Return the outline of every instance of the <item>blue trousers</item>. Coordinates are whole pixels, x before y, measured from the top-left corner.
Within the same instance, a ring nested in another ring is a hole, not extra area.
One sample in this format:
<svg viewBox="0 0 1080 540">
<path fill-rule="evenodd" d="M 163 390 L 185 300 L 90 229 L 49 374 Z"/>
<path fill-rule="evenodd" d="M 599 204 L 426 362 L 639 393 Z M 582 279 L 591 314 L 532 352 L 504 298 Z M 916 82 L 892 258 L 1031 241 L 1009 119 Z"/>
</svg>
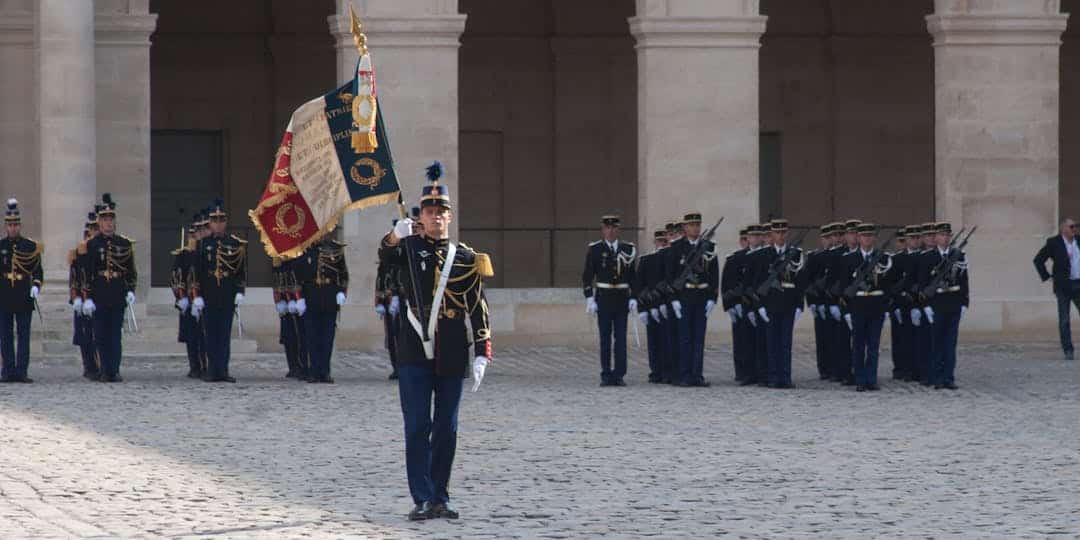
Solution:
<svg viewBox="0 0 1080 540">
<path fill-rule="evenodd" d="M 933 333 L 930 324 L 924 316 L 919 327 L 914 327 L 912 332 L 914 336 L 913 359 L 914 374 L 918 381 L 927 384 L 932 384 L 931 362 Z"/>
<path fill-rule="evenodd" d="M 682 317 L 678 319 L 680 343 L 680 359 L 679 380 L 684 383 L 691 384 L 703 381 L 703 362 L 705 333 L 707 322 L 704 303 L 687 303 L 682 305 Z"/>
<path fill-rule="evenodd" d="M 852 317 L 853 327 L 852 336 L 852 354 L 855 383 L 862 386 L 877 384 L 877 375 L 879 363 L 879 353 L 880 341 L 884 320 L 882 315 L 866 317 L 853 312 Z"/>
<path fill-rule="evenodd" d="M 912 372 L 910 351 L 912 347 L 913 336 L 911 331 L 912 327 L 909 322 L 905 322 L 904 319 L 897 320 L 895 315 L 889 316 L 891 333 L 893 368 L 893 377 L 898 378 L 911 376 Z"/>
<path fill-rule="evenodd" d="M 851 331 L 844 320 L 836 321 L 833 319 L 833 326 L 834 330 L 832 363 L 833 369 L 832 375 L 835 380 L 842 381 L 848 380 L 853 378 L 852 369 L 852 364 Z"/>
<path fill-rule="evenodd" d="M 669 309 L 669 318 L 661 318 L 666 337 L 665 344 L 666 353 L 663 371 L 663 380 L 669 382 L 674 382 L 679 380 L 681 344 L 679 336 L 679 324 L 673 313 Z"/>
<path fill-rule="evenodd" d="M 810 312 L 809 315 L 813 317 L 815 341 L 815 349 L 817 369 L 820 377 L 825 378 L 831 375 L 829 368 L 829 350 L 828 345 L 831 340 L 830 337 L 831 328 L 829 328 L 827 320 L 820 319 L 816 313 Z"/>
<path fill-rule="evenodd" d="M 769 374 L 767 325 L 762 319 L 758 318 L 755 326 L 751 325 L 751 329 L 753 334 L 753 366 L 754 380 L 760 384 L 766 384 L 769 380 Z"/>
<path fill-rule="evenodd" d="M 208 363 L 206 373 L 211 380 L 227 376 L 229 372 L 229 362 L 231 350 L 231 331 L 235 311 L 233 307 L 208 307 L 204 309 L 202 317 L 204 321 L 206 354 Z"/>
<path fill-rule="evenodd" d="M 960 320 L 960 311 L 956 312 L 943 312 L 935 313 L 935 320 L 931 327 L 931 353 L 930 380 L 931 384 L 955 384 L 956 352 Z"/>
<path fill-rule="evenodd" d="M 780 311 L 769 311 L 768 315 L 770 319 L 766 326 L 768 365 L 768 382 L 772 385 L 784 385 L 791 384 L 792 380 L 791 374 L 794 316 L 794 308 Z"/>
<path fill-rule="evenodd" d="M 459 405 L 463 389 L 463 378 L 458 376 L 437 376 L 432 368 L 416 364 L 406 363 L 399 365 L 399 392 L 404 422 L 406 462 L 406 468 L 410 493 L 415 504 L 426 502 L 436 503 L 449 501 L 448 486 L 456 450 Z M 434 396 L 434 417 L 431 409 Z"/>
<path fill-rule="evenodd" d="M 663 370 L 665 362 L 666 345 L 665 343 L 666 333 L 661 323 L 655 321 L 650 317 L 646 326 L 646 330 L 648 345 L 648 358 L 650 370 L 649 377 L 650 381 L 659 381 L 663 379 Z"/>
<path fill-rule="evenodd" d="M 388 352 L 391 365 L 393 371 L 397 372 L 397 339 L 400 329 L 400 319 L 396 317 L 388 314 L 383 317 L 386 336 L 385 346 Z"/>
<path fill-rule="evenodd" d="M 30 327 L 32 311 L 24 312 L 0 312 L 0 355 L 2 355 L 2 368 L 0 368 L 0 377 L 6 378 L 10 377 L 22 378 L 27 376 L 29 360 L 30 338 Z"/>
<path fill-rule="evenodd" d="M 1064 352 L 1073 352 L 1074 349 L 1071 337 L 1071 330 L 1070 317 L 1071 313 L 1070 304 L 1074 304 L 1080 312 L 1080 283 L 1070 281 L 1066 289 L 1056 294 L 1057 299 L 1060 343 Z"/>
<path fill-rule="evenodd" d="M 181 340 L 185 343 L 189 364 L 189 370 L 199 374 L 202 370 L 202 325 L 188 312 L 180 314 L 180 330 Z"/>
<path fill-rule="evenodd" d="M 280 341 L 284 348 L 289 371 L 303 378 L 308 377 L 309 357 L 306 344 L 304 317 L 294 314 L 287 314 L 280 318 Z"/>
<path fill-rule="evenodd" d="M 109 377 L 118 375 L 122 356 L 122 331 L 126 306 L 121 305 L 110 307 L 97 307 L 93 316 L 93 327 L 94 341 L 98 356 L 101 374 Z"/>
<path fill-rule="evenodd" d="M 308 377 L 329 377 L 331 369 L 331 359 L 336 331 L 336 319 L 337 313 L 332 311 L 326 311 L 308 310 L 303 317 L 305 332 L 305 341 L 309 358 L 309 363 Z"/>
<path fill-rule="evenodd" d="M 752 358 L 752 348 L 754 344 L 752 332 L 747 330 L 752 329 L 745 317 L 738 319 L 732 323 L 732 335 L 733 341 L 732 345 L 735 371 L 735 380 L 740 382 L 747 380 L 753 380 L 754 376 Z"/>
<path fill-rule="evenodd" d="M 93 339 L 93 324 L 91 319 L 80 314 L 73 314 L 73 326 L 74 332 L 73 343 L 79 347 L 83 366 L 83 370 L 85 374 L 93 375 L 99 373 Z"/>
<path fill-rule="evenodd" d="M 627 347 L 626 343 L 627 321 L 627 311 L 607 312 L 600 310 L 597 315 L 599 329 L 601 376 L 602 381 L 613 381 L 621 379 L 625 376 L 627 369 Z M 614 368 L 612 368 L 612 356 L 614 356 Z"/>
</svg>

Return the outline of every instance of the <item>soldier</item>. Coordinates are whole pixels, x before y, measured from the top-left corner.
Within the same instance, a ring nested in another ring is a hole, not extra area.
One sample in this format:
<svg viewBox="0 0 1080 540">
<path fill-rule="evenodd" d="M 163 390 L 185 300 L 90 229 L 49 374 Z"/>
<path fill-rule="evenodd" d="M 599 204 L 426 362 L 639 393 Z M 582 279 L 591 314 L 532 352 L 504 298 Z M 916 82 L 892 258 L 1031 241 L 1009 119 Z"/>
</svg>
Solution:
<svg viewBox="0 0 1080 540">
<path fill-rule="evenodd" d="M 804 270 L 807 284 L 806 299 L 814 324 L 815 346 L 815 357 L 820 380 L 830 379 L 829 358 L 830 329 L 827 317 L 820 308 L 827 304 L 821 287 L 827 277 L 829 251 L 833 243 L 831 224 L 820 225 L 819 232 L 819 239 L 821 247 L 806 254 L 807 263 Z"/>
<path fill-rule="evenodd" d="M 279 344 L 283 345 L 285 351 L 288 371 L 284 378 L 303 380 L 308 379 L 308 355 L 304 336 L 302 316 L 298 314 L 297 300 L 300 296 L 299 289 L 293 269 L 295 265 L 295 259 L 285 260 L 276 257 L 272 262 L 272 274 L 274 279 L 273 296 L 279 319 Z"/>
<path fill-rule="evenodd" d="M 344 249 L 346 245 L 335 240 L 328 234 L 319 242 L 311 247 L 300 257 L 295 260 L 294 272 L 301 287 L 301 299 L 305 303 L 304 330 L 309 362 L 307 383 L 334 383 L 331 374 L 331 360 L 337 324 L 336 319 L 341 307 L 346 303 L 349 278 Z"/>
<path fill-rule="evenodd" d="M 832 286 L 834 298 L 837 302 L 835 311 L 830 307 L 831 316 L 839 323 L 835 325 L 837 333 L 835 337 L 836 365 L 836 376 L 844 386 L 855 386 L 854 368 L 852 356 L 852 325 L 847 322 L 849 312 L 846 300 L 841 294 L 843 281 L 846 270 L 843 257 L 856 252 L 858 248 L 858 227 L 862 222 L 857 219 L 847 219 L 843 225 L 841 246 L 836 253 L 831 270 L 834 275 Z"/>
<path fill-rule="evenodd" d="M 912 224 L 904 228 L 906 235 L 905 250 L 902 258 L 894 257 L 894 264 L 899 264 L 903 274 L 902 283 L 897 286 L 899 291 L 894 311 L 894 316 L 900 317 L 903 322 L 900 328 L 903 341 L 902 352 L 907 368 L 907 376 L 905 380 L 911 382 L 917 382 L 921 380 L 917 349 L 919 328 L 921 321 L 921 310 L 917 308 L 917 293 L 913 290 L 917 285 L 919 259 L 922 253 L 921 225 Z M 899 315 L 896 314 L 896 309 L 900 311 Z M 911 316 L 917 315 L 917 320 Z"/>
<path fill-rule="evenodd" d="M 933 252 L 935 223 L 927 222 L 920 226 L 922 248 L 912 264 L 916 265 L 916 278 L 911 283 L 914 305 L 910 314 L 916 335 L 914 364 L 917 370 L 920 384 L 927 386 L 932 385 L 931 358 L 932 337 L 931 322 L 924 319 L 924 309 L 927 305 L 919 293 L 920 281 L 922 277 L 920 273 L 925 263 L 925 258 Z"/>
<path fill-rule="evenodd" d="M 721 301 L 722 307 L 729 316 L 732 329 L 732 348 L 735 376 L 735 381 L 740 384 L 747 380 L 752 378 L 752 367 L 747 364 L 747 348 L 748 343 L 741 331 L 741 326 L 739 322 L 741 315 L 739 308 L 742 295 L 741 287 L 743 275 L 742 267 L 744 258 L 749 251 L 748 229 L 744 228 L 738 231 L 738 237 L 739 249 L 733 252 L 726 257 L 721 273 L 720 281 Z"/>
<path fill-rule="evenodd" d="M 375 310 L 378 316 L 383 320 L 385 335 L 385 345 L 389 355 L 392 371 L 388 378 L 392 380 L 398 380 L 397 353 L 397 347 L 396 343 L 400 328 L 397 322 L 397 315 L 400 309 L 400 297 L 398 279 L 396 267 L 384 263 L 380 260 L 378 264 L 375 285 Z M 398 219 L 392 221 L 392 226 L 396 226 Z"/>
<path fill-rule="evenodd" d="M 28 376 L 31 316 L 35 309 L 43 278 L 41 259 L 43 245 L 21 235 L 21 217 L 17 199 L 8 199 L 5 215 L 6 237 L 0 240 L 0 268 L 7 270 L 0 280 L 0 353 L 2 357 L 2 368 L 0 372 L 0 382 L 13 382 L 30 383 L 34 382 Z"/>
<path fill-rule="evenodd" d="M 949 262 L 950 257 L 957 248 L 949 246 L 952 234 L 951 223 L 941 222 L 934 225 L 934 237 L 935 247 L 923 259 L 920 267 L 919 282 L 927 302 L 923 310 L 931 328 L 931 350 L 930 379 L 935 389 L 959 389 L 955 382 L 956 351 L 960 321 L 965 314 L 969 303 L 969 283 L 966 256 L 961 252 L 955 253 L 955 261 Z"/>
<path fill-rule="evenodd" d="M 632 286 L 638 297 L 637 312 L 640 321 L 646 328 L 649 366 L 650 370 L 648 381 L 654 384 L 663 382 L 666 350 L 665 331 L 659 310 L 660 294 L 657 287 L 665 280 L 664 267 L 664 251 L 667 246 L 667 234 L 665 229 L 654 231 L 654 252 L 638 258 L 637 268 L 634 274 L 636 281 Z"/>
<path fill-rule="evenodd" d="M 661 384 L 673 384 L 679 380 L 680 364 L 680 343 L 678 331 L 678 321 L 670 308 L 670 303 L 674 298 L 668 295 L 660 294 L 658 310 L 661 316 L 662 324 L 665 340 L 665 353 Z M 683 225 L 681 217 L 665 225 L 665 229 L 667 237 L 667 246 L 670 247 L 673 243 L 682 238 Z M 665 281 L 667 273 L 667 259 L 665 255 L 664 259 L 665 271 Z"/>
<path fill-rule="evenodd" d="M 137 285 L 137 273 L 134 255 L 134 240 L 116 233 L 116 204 L 110 193 L 104 193 L 98 216 L 100 233 L 87 242 L 86 276 L 83 307 L 84 313 L 93 318 L 93 333 L 95 346 L 100 364 L 100 382 L 123 382 L 119 372 L 122 356 L 122 331 L 126 309 L 133 308 L 136 299 L 134 292 Z"/>
<path fill-rule="evenodd" d="M 774 219 L 769 224 L 771 245 L 762 250 L 754 268 L 755 280 L 760 290 L 761 284 L 772 284 L 757 306 L 758 321 L 766 325 L 769 387 L 787 389 L 794 388 L 791 375 L 792 347 L 794 326 L 801 314 L 804 303 L 803 293 L 804 289 L 802 271 L 805 265 L 805 256 L 800 248 L 789 246 L 787 242 L 788 222 L 783 219 Z"/>
<path fill-rule="evenodd" d="M 627 386 L 623 379 L 627 369 L 626 337 L 628 313 L 637 313 L 637 302 L 631 285 L 634 281 L 634 272 L 636 261 L 636 249 L 633 243 L 619 241 L 620 217 L 615 215 L 606 215 L 601 218 L 601 231 L 603 238 L 588 245 L 582 277 L 583 293 L 587 300 L 586 311 L 597 318 L 600 342 L 601 386 Z M 614 355 L 614 368 L 612 368 L 612 355 Z"/>
<path fill-rule="evenodd" d="M 843 270 L 840 279 L 841 286 L 845 291 L 848 312 L 844 317 L 852 332 L 852 359 L 857 392 L 880 390 L 877 378 L 880 338 L 885 314 L 890 306 L 888 292 L 897 282 L 897 273 L 890 256 L 874 246 L 878 232 L 876 224 L 862 223 L 858 226 L 859 250 L 845 256 L 840 266 Z"/>
<path fill-rule="evenodd" d="M 202 358 L 200 353 L 201 335 L 201 327 L 196 319 L 190 313 L 189 285 L 191 280 L 190 271 L 193 265 L 192 259 L 195 245 L 202 235 L 200 224 L 202 217 L 198 213 L 193 216 L 191 225 L 186 232 L 183 244 L 177 249 L 172 251 L 173 263 L 170 275 L 170 287 L 174 295 L 174 305 L 178 311 L 178 341 L 184 343 L 189 361 L 189 370 L 186 377 L 193 378 L 200 378 L 202 373 Z"/>
<path fill-rule="evenodd" d="M 769 374 L 768 367 L 767 336 L 766 321 L 758 319 L 756 295 L 755 289 L 760 285 L 759 276 L 755 274 L 760 257 L 765 256 L 765 250 L 768 246 L 765 237 L 769 224 L 755 224 L 748 227 L 748 242 L 749 250 L 744 263 L 743 272 L 744 294 L 741 310 L 745 315 L 745 320 L 748 327 L 744 327 L 744 331 L 752 340 L 750 349 L 752 358 L 753 373 L 752 382 L 760 386 L 767 386 Z"/>
<path fill-rule="evenodd" d="M 229 361 L 231 345 L 231 330 L 236 311 L 243 302 L 246 283 L 246 241 L 232 235 L 227 235 L 228 215 L 221 198 L 217 198 L 208 213 L 210 234 L 196 244 L 192 275 L 193 315 L 197 318 L 203 318 L 207 361 L 207 367 L 202 379 L 207 382 L 237 382 L 229 373 Z"/>
<path fill-rule="evenodd" d="M 890 302 L 890 331 L 892 346 L 893 368 L 892 378 L 896 381 L 908 381 L 911 377 L 911 371 L 909 347 L 911 341 L 910 336 L 910 324 L 905 324 L 904 314 L 907 310 L 908 301 L 909 297 L 904 289 L 909 275 L 907 268 L 910 258 L 907 251 L 907 227 L 898 228 L 895 244 L 895 251 L 891 255 L 896 274 L 896 280 L 891 290 L 887 291 Z"/>
<path fill-rule="evenodd" d="M 100 370 L 93 344 L 92 323 L 90 319 L 83 314 L 83 300 L 82 293 L 86 276 L 85 269 L 87 253 L 87 241 L 98 233 L 97 214 L 99 207 L 95 205 L 95 209 L 88 213 L 83 232 L 83 237 L 76 247 L 70 250 L 68 255 L 69 269 L 69 301 L 73 309 L 73 344 L 79 347 L 83 365 L 83 377 L 89 380 L 96 381 L 100 376 Z"/>
<path fill-rule="evenodd" d="M 688 260 L 695 251 L 702 250 L 704 254 L 691 272 L 684 288 L 675 292 L 675 297 L 671 302 L 673 312 L 677 320 L 680 344 L 680 375 L 675 385 L 687 387 L 707 387 L 711 384 L 703 378 L 703 362 L 705 333 L 707 326 L 707 318 L 716 304 L 719 287 L 719 263 L 716 257 L 715 246 L 712 242 L 700 239 L 702 215 L 696 211 L 685 215 L 683 219 L 685 236 L 670 246 L 666 259 L 666 270 L 668 283 L 674 282 L 687 266 Z"/>
<path fill-rule="evenodd" d="M 453 217 L 448 187 L 438 184 L 442 168 L 437 162 L 427 169 L 430 185 L 423 187 L 421 202 L 424 228 L 420 235 L 413 234 L 410 218 L 400 220 L 381 242 L 380 261 L 398 268 L 404 301 L 401 318 L 402 332 L 398 340 L 399 390 L 405 427 L 406 464 L 410 494 L 415 504 L 408 517 L 411 521 L 438 518 L 456 519 L 460 514 L 449 504 L 448 485 L 455 452 L 460 398 L 467 369 L 470 336 L 474 351 L 472 370 L 476 392 L 492 355 L 491 329 L 482 280 L 493 275 L 490 258 L 462 244 L 455 244 L 449 240 L 449 227 Z M 466 318 L 472 329 L 471 337 L 467 331 Z M 433 393 L 435 397 L 433 417 L 431 410 Z"/>
</svg>

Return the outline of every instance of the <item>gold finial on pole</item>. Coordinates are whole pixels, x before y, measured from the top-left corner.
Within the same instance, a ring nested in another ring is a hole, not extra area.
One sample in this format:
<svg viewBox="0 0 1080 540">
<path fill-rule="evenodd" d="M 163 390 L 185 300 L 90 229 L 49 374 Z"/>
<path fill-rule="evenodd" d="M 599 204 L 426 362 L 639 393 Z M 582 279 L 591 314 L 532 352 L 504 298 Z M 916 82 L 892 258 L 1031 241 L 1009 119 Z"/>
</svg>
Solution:
<svg viewBox="0 0 1080 540">
<path fill-rule="evenodd" d="M 351 32 L 360 55 L 362 56 L 368 53 L 366 42 L 366 36 L 361 32 L 362 25 L 359 18 L 356 14 L 350 0 L 349 5 Z"/>
</svg>

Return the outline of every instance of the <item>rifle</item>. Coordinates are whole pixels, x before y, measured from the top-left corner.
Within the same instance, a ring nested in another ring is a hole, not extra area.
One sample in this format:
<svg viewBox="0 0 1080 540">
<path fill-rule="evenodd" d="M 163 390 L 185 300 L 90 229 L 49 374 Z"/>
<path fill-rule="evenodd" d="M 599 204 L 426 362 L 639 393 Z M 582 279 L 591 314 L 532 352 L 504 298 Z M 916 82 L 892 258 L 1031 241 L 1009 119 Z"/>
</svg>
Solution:
<svg viewBox="0 0 1080 540">
<path fill-rule="evenodd" d="M 964 248 L 978 227 L 976 226 L 971 229 L 958 244 L 956 243 L 960 235 L 955 236 L 948 246 L 949 251 L 948 255 L 939 262 L 931 272 L 931 277 L 930 281 L 919 293 L 920 297 L 926 300 L 933 298 L 937 293 L 938 289 L 942 284 L 949 270 L 958 262 Z"/>
<path fill-rule="evenodd" d="M 869 278 L 875 270 L 885 254 L 884 248 L 890 244 L 896 236 L 896 231 L 887 240 L 878 247 L 876 252 L 873 257 L 869 260 L 869 264 L 864 264 L 859 267 L 853 280 L 843 291 L 843 297 L 850 299 L 856 296 L 857 292 L 864 288 Z"/>
<path fill-rule="evenodd" d="M 757 287 L 756 292 L 758 297 L 766 296 L 771 289 L 781 290 L 780 279 L 780 274 L 783 269 L 794 260 L 795 256 L 801 253 L 797 250 L 804 240 L 810 230 L 806 228 L 796 241 L 789 245 L 783 255 L 772 261 L 769 270 L 769 274 L 765 281 Z"/>
<path fill-rule="evenodd" d="M 684 267 L 680 275 L 670 282 L 661 282 L 655 287 L 656 291 L 649 298 L 653 298 L 660 294 L 668 296 L 672 296 L 678 291 L 683 289 L 704 256 L 707 244 L 714 235 L 716 230 L 724 220 L 722 216 L 713 226 L 708 229 L 699 237 L 699 241 L 691 254 L 686 258 Z"/>
</svg>

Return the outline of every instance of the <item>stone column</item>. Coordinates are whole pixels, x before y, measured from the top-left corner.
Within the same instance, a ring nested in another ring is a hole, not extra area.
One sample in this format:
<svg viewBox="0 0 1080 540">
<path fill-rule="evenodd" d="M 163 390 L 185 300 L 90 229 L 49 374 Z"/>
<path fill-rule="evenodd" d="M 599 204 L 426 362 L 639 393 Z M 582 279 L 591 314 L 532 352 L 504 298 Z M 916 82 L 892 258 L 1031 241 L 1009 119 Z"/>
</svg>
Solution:
<svg viewBox="0 0 1080 540">
<path fill-rule="evenodd" d="M 972 295 L 979 302 L 966 323 L 971 328 L 993 332 L 1043 326 L 1033 318 L 1054 317 L 1053 309 L 1034 301 L 1050 293 L 1033 276 L 1029 260 L 1044 238 L 1055 233 L 1058 210 L 1059 154 L 1059 50 L 1067 19 L 1057 0 L 935 0 L 935 13 L 927 17 L 927 26 L 934 39 L 935 65 L 936 162 L 935 173 L 937 219 L 952 222 L 954 228 L 979 226 L 969 249 Z"/>
<path fill-rule="evenodd" d="M 148 13 L 148 0 L 96 0 L 94 57 L 97 76 L 96 87 L 97 193 L 111 192 L 118 204 L 118 231 L 136 240 L 136 264 L 140 273 L 137 297 L 144 299 L 150 287 L 151 251 L 150 180 L 150 36 L 156 26 L 156 15 Z M 81 214 L 85 214 L 89 199 L 80 201 Z"/>
<path fill-rule="evenodd" d="M 0 3 L 0 73 L 4 74 L 0 79 L 0 197 L 17 196 L 29 214 L 24 223 L 24 234 L 34 237 L 40 236 L 41 219 L 36 213 L 40 205 L 40 190 L 38 186 L 38 165 L 36 113 L 35 105 L 37 101 L 34 71 L 36 67 L 34 44 L 34 9 L 32 0 L 21 0 L 16 2 Z"/>
<path fill-rule="evenodd" d="M 457 0 L 361 0 L 354 3 L 356 11 L 361 18 L 376 72 L 377 90 L 389 135 L 398 177 L 407 208 L 418 204 L 425 168 L 435 159 L 443 163 L 446 173 L 443 181 L 450 187 L 452 199 L 458 197 L 458 58 L 459 38 L 464 30 L 465 16 L 458 13 Z M 351 285 L 358 293 L 354 301 L 369 306 L 375 278 L 375 267 L 373 263 L 379 239 L 391 226 L 391 220 L 397 217 L 397 208 L 387 206 L 351 213 L 344 222 L 345 241 L 349 244 L 348 255 Z M 328 18 L 338 55 L 338 84 L 353 78 L 357 54 L 349 26 L 348 0 L 337 0 L 337 14 Z"/>
<path fill-rule="evenodd" d="M 715 239 L 724 250 L 736 245 L 736 228 L 758 220 L 759 148 L 759 47 L 766 23 L 756 0 L 637 0 L 637 15 L 629 20 L 630 29 L 637 41 L 638 65 L 638 212 L 643 231 L 638 240 L 641 246 L 652 245 L 648 232 L 689 210 L 699 210 L 710 224 L 723 215 L 726 219 Z"/>
<path fill-rule="evenodd" d="M 94 196 L 96 176 L 94 25 L 93 3 L 81 0 L 39 0 L 37 15 L 39 136 L 40 198 L 40 216 L 29 215 L 30 220 L 40 221 L 41 239 L 46 245 L 43 262 L 47 280 L 65 280 L 68 273 L 66 253 L 80 238 L 87 209 Z"/>
</svg>

